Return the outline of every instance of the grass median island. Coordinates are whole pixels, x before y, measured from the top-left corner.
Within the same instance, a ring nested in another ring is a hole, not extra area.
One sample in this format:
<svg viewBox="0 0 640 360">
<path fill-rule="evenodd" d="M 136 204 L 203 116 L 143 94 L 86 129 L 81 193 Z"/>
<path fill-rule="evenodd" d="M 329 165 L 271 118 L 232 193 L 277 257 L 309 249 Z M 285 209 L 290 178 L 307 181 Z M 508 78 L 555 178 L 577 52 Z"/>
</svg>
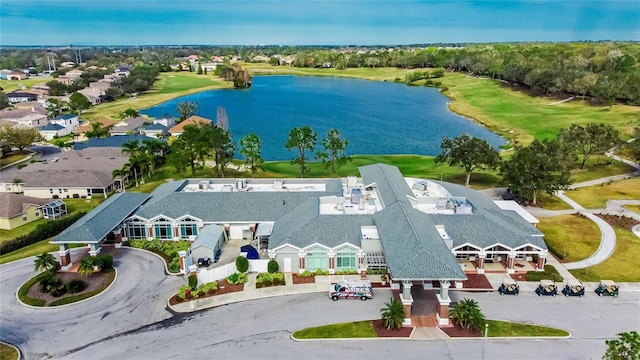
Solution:
<svg viewBox="0 0 640 360">
<path fill-rule="evenodd" d="M 490 337 L 565 337 L 570 335 L 570 333 L 564 330 L 543 326 L 496 320 L 487 320 L 486 322 L 489 326 L 487 336 Z"/>
<path fill-rule="evenodd" d="M 344 338 L 374 338 L 378 337 L 374 329 L 371 321 L 360 321 L 356 322 L 352 322 L 327 325 L 309 328 L 297 331 L 292 334 L 292 336 L 298 339 L 321 339 Z"/>
<path fill-rule="evenodd" d="M 625 205 L 624 207 L 636 213 L 640 214 L 640 205 Z"/>
<path fill-rule="evenodd" d="M 596 224 L 592 221 L 580 215 L 561 215 L 547 218 L 541 218 L 537 227 L 541 232 L 545 234 L 545 241 L 550 251 L 554 253 L 558 258 L 567 262 L 572 262 L 585 259 L 592 255 L 599 247 L 601 238 L 600 231 Z"/>
<path fill-rule="evenodd" d="M 19 358 L 19 354 L 17 350 L 13 347 L 1 342 L 0 343 L 0 360 L 16 360 Z"/>
<path fill-rule="evenodd" d="M 637 259 L 640 254 L 640 239 L 630 231 L 618 227 L 614 227 L 617 239 L 616 242 L 616 247 L 611 257 L 599 264 L 588 268 L 570 271 L 575 277 L 582 281 L 589 282 L 598 282 L 602 279 L 608 279 L 620 282 L 636 282 L 640 281 L 640 268 L 633 259 Z"/>
</svg>

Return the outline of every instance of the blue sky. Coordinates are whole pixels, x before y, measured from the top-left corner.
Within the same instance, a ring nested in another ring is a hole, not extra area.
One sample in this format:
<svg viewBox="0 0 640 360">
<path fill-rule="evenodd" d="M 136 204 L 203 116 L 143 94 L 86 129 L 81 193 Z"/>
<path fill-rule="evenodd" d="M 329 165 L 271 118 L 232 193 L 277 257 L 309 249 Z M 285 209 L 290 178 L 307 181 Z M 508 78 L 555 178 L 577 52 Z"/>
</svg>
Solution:
<svg viewBox="0 0 640 360">
<path fill-rule="evenodd" d="M 257 0 L 247 1 L 175 0 L 54 0 L 42 1 L 20 0 L 0 0 L 0 45 L 145 45 L 194 44 L 217 45 L 259 44 L 288 45 L 380 45 L 453 42 L 622 40 L 640 40 L 640 0 L 612 1 L 387 1 L 279 1 Z"/>
</svg>

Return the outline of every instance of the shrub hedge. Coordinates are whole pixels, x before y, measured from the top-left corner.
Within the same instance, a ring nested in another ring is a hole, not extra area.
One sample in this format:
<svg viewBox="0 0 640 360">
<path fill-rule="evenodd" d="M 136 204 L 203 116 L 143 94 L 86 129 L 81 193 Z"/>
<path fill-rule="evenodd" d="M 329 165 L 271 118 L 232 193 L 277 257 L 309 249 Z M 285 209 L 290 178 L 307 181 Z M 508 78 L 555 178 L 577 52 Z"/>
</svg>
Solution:
<svg viewBox="0 0 640 360">
<path fill-rule="evenodd" d="M 236 267 L 238 272 L 245 273 L 248 271 L 249 267 L 249 262 L 247 258 L 243 256 L 238 256 L 236 259 Z"/>
<path fill-rule="evenodd" d="M 47 221 L 37 225 L 35 229 L 27 234 L 15 238 L 4 242 L 0 243 L 0 255 L 8 253 L 51 237 L 57 235 L 74 223 L 83 216 L 86 214 L 82 212 L 74 214 L 55 220 Z"/>
<path fill-rule="evenodd" d="M 188 282 L 189 286 L 191 289 L 195 289 L 197 286 L 197 276 L 192 274 L 188 276 Z"/>
<path fill-rule="evenodd" d="M 189 247 L 191 243 L 185 240 L 173 241 L 164 241 L 156 239 L 149 241 L 145 239 L 139 239 L 137 240 L 132 240 L 124 242 L 123 245 L 147 250 L 151 251 L 161 256 L 165 260 L 169 272 L 176 273 L 180 271 L 178 251 L 186 251 Z"/>
<path fill-rule="evenodd" d="M 271 273 L 275 273 L 278 271 L 279 267 L 279 265 L 277 261 L 273 259 L 271 259 L 268 263 L 268 272 Z"/>
</svg>

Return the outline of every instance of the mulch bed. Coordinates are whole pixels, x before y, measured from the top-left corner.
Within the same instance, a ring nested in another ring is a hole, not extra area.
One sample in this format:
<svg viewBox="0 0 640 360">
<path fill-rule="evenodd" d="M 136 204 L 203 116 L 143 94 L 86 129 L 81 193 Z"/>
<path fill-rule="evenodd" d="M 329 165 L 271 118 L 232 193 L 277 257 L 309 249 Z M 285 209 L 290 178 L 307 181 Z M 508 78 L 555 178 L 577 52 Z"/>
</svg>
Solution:
<svg viewBox="0 0 640 360">
<path fill-rule="evenodd" d="M 36 299 L 41 299 L 45 301 L 45 307 L 50 305 L 50 303 L 63 298 L 77 295 L 97 290 L 101 288 L 106 288 L 109 284 L 110 275 L 102 272 L 96 272 L 89 276 L 84 276 L 77 273 L 65 272 L 60 272 L 55 275 L 60 278 L 64 284 L 68 284 L 70 281 L 78 279 L 83 281 L 88 285 L 84 291 L 75 294 L 67 293 L 60 297 L 55 297 L 48 293 L 44 293 L 39 290 L 39 283 L 35 283 L 29 290 L 27 294 L 28 297 Z"/>
<path fill-rule="evenodd" d="M 293 282 L 293 284 L 300 284 L 311 283 L 315 283 L 315 276 L 300 276 L 296 274 L 292 274 Z"/>
<path fill-rule="evenodd" d="M 631 231 L 632 227 L 640 223 L 640 222 L 630 217 L 616 215 L 604 214 L 597 213 L 598 214 L 593 214 L 599 217 L 605 221 L 610 225 L 616 227 L 620 227 L 625 229 Z"/>
<path fill-rule="evenodd" d="M 438 328 L 441 330 L 450 337 L 481 337 L 482 335 L 480 331 L 476 331 L 468 330 L 464 329 L 457 324 L 456 324 L 452 322 L 454 326 L 440 327 Z"/>
<path fill-rule="evenodd" d="M 217 281 L 218 289 L 214 293 L 210 293 L 204 294 L 196 298 L 189 299 L 185 299 L 182 301 L 178 301 L 176 298 L 177 295 L 172 296 L 169 300 L 169 305 L 175 305 L 179 303 L 196 299 L 200 299 L 234 292 L 243 291 L 244 289 L 244 284 L 233 284 L 235 285 L 228 284 L 225 279 Z"/>
<path fill-rule="evenodd" d="M 413 327 L 403 327 L 397 330 L 390 330 L 385 327 L 381 318 L 376 320 L 372 320 L 373 329 L 377 333 L 378 337 L 404 337 L 409 338 L 413 330 Z"/>
</svg>

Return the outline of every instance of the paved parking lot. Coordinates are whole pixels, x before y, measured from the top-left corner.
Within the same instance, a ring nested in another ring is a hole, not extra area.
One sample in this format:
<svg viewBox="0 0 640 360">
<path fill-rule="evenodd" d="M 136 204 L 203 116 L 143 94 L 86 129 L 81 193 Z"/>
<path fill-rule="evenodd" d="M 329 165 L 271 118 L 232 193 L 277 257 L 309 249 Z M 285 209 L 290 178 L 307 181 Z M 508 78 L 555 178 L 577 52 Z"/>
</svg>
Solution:
<svg viewBox="0 0 640 360">
<path fill-rule="evenodd" d="M 375 359 L 392 357 L 406 359 L 442 358 L 447 359 L 480 359 L 483 340 L 365 340 L 296 342 L 290 339 L 291 332 L 306 327 L 332 323 L 378 318 L 383 304 L 391 295 L 390 290 L 377 289 L 373 301 L 330 301 L 324 293 L 283 296 L 237 303 L 186 315 L 173 314 L 166 310 L 166 299 L 186 282 L 183 278 L 163 276 L 162 263 L 157 257 L 141 251 L 122 249 L 115 263 L 119 277 L 111 289 L 90 301 L 58 309 L 31 309 L 18 304 L 14 291 L 33 274 L 33 258 L 0 266 L 0 339 L 18 345 L 27 359 L 52 358 L 86 359 L 95 358 L 157 359 L 166 358 L 193 358 L 198 353 L 228 359 L 298 358 L 325 359 L 344 353 Z M 637 330 L 640 319 L 640 291 L 622 292 L 619 298 L 599 297 L 589 292 L 584 298 L 541 297 L 527 291 L 516 297 L 487 292 L 479 293 L 451 291 L 454 302 L 465 297 L 475 298 L 488 318 L 534 323 L 562 328 L 571 331 L 574 337 L 567 339 L 490 339 L 487 343 L 485 359 L 573 359 L 600 358 L 605 349 L 605 340 L 622 331 Z"/>
</svg>

